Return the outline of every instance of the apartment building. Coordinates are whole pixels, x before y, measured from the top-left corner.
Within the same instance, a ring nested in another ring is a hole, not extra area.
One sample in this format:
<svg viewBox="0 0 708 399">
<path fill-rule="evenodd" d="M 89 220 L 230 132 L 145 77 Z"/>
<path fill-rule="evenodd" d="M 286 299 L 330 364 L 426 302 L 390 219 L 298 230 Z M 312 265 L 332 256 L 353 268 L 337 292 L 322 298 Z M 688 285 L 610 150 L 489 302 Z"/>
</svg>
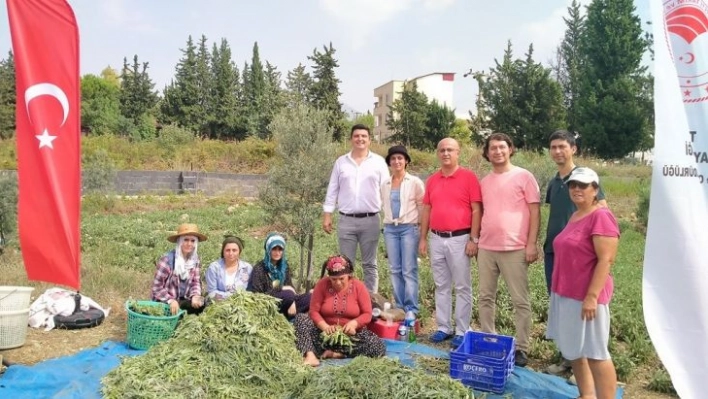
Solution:
<svg viewBox="0 0 708 399">
<path fill-rule="evenodd" d="M 454 108 L 453 99 L 453 86 L 455 73 L 447 72 L 436 72 L 404 80 L 392 80 L 374 89 L 374 125 L 373 138 L 379 142 L 384 140 L 392 134 L 386 126 L 386 118 L 390 111 L 390 107 L 394 101 L 400 98 L 404 85 L 415 82 L 418 90 L 426 95 L 430 101 L 437 100 L 438 103 L 443 104 L 450 108 Z"/>
</svg>

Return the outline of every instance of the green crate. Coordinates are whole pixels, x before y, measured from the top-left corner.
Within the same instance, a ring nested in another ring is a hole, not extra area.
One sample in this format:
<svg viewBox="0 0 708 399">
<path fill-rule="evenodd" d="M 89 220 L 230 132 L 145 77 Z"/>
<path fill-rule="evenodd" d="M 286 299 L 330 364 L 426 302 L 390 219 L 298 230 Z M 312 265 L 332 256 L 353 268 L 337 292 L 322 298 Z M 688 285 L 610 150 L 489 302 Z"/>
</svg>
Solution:
<svg viewBox="0 0 708 399">
<path fill-rule="evenodd" d="M 182 309 L 175 315 L 171 315 L 169 305 L 160 302 L 150 301 L 134 301 L 140 306 L 159 307 L 163 309 L 165 316 L 152 316 L 140 314 L 135 312 L 129 308 L 129 303 L 134 302 L 129 300 L 125 304 L 126 311 L 128 315 L 127 326 L 127 341 L 129 346 L 135 349 L 145 350 L 162 341 L 170 338 L 174 332 L 177 325 L 181 317 L 185 313 Z"/>
</svg>

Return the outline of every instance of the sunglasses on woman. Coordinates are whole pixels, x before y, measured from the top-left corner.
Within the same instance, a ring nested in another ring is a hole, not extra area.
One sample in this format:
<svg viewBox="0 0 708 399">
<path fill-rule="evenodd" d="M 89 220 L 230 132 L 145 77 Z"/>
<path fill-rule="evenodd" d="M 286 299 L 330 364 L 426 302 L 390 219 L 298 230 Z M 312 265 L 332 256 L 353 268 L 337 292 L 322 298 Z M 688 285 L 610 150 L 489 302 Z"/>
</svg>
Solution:
<svg viewBox="0 0 708 399">
<path fill-rule="evenodd" d="M 568 183 L 568 187 L 571 189 L 578 188 L 582 190 L 583 190 L 589 187 L 590 185 L 590 183 L 583 183 L 575 181 L 571 181 Z"/>
</svg>

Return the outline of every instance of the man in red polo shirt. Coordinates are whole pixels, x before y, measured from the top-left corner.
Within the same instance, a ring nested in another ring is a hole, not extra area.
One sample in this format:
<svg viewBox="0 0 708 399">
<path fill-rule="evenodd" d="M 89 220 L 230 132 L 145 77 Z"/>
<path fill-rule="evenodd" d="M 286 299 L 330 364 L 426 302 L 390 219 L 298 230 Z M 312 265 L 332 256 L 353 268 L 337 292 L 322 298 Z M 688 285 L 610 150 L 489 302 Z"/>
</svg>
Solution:
<svg viewBox="0 0 708 399">
<path fill-rule="evenodd" d="M 421 217 L 421 232 L 419 246 L 419 252 L 423 255 L 427 254 L 427 234 L 429 229 L 432 233 L 430 237 L 430 259 L 435 285 L 435 295 L 437 331 L 430 336 L 431 342 L 441 342 L 454 336 L 450 346 L 457 347 L 463 342 L 464 336 L 470 325 L 472 310 L 472 290 L 470 258 L 477 255 L 480 229 L 482 196 L 478 178 L 473 172 L 458 165 L 460 147 L 456 140 L 446 137 L 437 145 L 437 155 L 441 168 L 427 179 L 423 211 Z M 452 285 L 455 289 L 455 329 L 451 322 L 452 304 Z"/>
</svg>

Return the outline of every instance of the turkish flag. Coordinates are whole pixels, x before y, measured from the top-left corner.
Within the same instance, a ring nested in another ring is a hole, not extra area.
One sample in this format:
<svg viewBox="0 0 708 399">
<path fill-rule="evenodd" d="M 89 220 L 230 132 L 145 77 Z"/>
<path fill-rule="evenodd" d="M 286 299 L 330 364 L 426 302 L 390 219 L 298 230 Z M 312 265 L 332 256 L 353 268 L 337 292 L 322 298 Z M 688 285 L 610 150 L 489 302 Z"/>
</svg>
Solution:
<svg viewBox="0 0 708 399">
<path fill-rule="evenodd" d="M 80 289 L 80 204 L 81 182 L 80 159 L 80 90 L 78 29 L 73 11 L 65 0 L 7 0 L 16 72 L 16 134 L 18 157 L 18 183 L 19 189 L 18 220 L 21 251 L 29 279 L 50 282 Z"/>
</svg>

